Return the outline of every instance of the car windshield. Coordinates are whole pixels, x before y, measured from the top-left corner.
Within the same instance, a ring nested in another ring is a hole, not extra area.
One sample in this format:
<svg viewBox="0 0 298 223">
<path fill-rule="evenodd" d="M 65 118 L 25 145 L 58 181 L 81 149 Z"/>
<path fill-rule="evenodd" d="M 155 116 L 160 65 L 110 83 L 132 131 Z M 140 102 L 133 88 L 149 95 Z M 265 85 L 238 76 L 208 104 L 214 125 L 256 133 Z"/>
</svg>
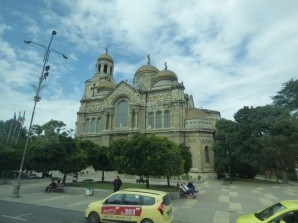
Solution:
<svg viewBox="0 0 298 223">
<path fill-rule="evenodd" d="M 255 212 L 255 217 L 259 219 L 260 220 L 264 220 L 283 210 L 286 209 L 281 203 L 276 203 L 278 204 L 275 204 L 267 208 L 260 212 L 256 213 Z"/>
</svg>

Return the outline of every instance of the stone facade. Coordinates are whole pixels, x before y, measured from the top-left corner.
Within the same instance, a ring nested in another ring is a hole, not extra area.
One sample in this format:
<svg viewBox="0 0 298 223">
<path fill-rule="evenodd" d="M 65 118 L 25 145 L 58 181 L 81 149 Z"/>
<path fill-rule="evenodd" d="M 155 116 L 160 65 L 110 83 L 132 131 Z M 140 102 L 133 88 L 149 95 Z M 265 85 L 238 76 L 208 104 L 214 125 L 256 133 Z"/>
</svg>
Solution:
<svg viewBox="0 0 298 223">
<path fill-rule="evenodd" d="M 220 119 L 220 113 L 217 111 L 195 108 L 192 95 L 186 94 L 183 82 L 178 82 L 178 76 L 172 71 L 167 69 L 166 62 L 164 70 L 160 70 L 150 64 L 150 58 L 149 54 L 147 64 L 140 67 L 135 73 L 132 85 L 124 81 L 116 83 L 113 76 L 114 66 L 113 58 L 107 53 L 100 55 L 96 63 L 96 71 L 92 78 L 85 82 L 85 88 L 77 118 L 75 135 L 80 138 L 91 140 L 100 145 L 110 146 L 111 142 L 118 139 L 131 137 L 135 133 L 151 133 L 157 136 L 166 137 L 178 144 L 185 144 L 191 148 L 193 166 L 190 173 L 195 178 L 199 175 L 205 177 L 214 177 L 213 153 L 212 148 L 216 120 Z"/>
</svg>

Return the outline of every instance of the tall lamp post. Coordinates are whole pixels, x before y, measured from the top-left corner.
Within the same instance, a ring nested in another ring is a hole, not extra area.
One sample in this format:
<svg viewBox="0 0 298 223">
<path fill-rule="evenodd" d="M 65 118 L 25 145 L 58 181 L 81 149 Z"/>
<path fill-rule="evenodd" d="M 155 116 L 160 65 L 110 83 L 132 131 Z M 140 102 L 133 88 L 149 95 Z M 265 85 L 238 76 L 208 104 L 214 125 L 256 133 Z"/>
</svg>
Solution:
<svg viewBox="0 0 298 223">
<path fill-rule="evenodd" d="M 31 133 L 32 123 L 34 118 L 35 110 L 37 102 L 39 102 L 41 98 L 39 94 L 40 94 L 40 90 L 42 89 L 42 84 L 44 80 L 48 77 L 49 73 L 50 66 L 48 65 L 47 65 L 50 54 L 51 50 L 52 51 L 59 54 L 63 56 L 64 59 L 68 59 L 67 56 L 60 52 L 53 49 L 51 49 L 51 45 L 53 38 L 57 33 L 56 31 L 52 31 L 52 35 L 49 43 L 47 47 L 41 44 L 32 41 L 28 41 L 24 40 L 25 44 L 30 44 L 32 43 L 41 47 L 45 48 L 45 51 L 43 61 L 43 67 L 41 72 L 41 76 L 40 76 L 38 85 L 36 89 L 36 93 L 34 97 L 34 105 L 33 109 L 27 137 L 24 150 L 23 153 L 19 171 L 17 178 L 14 183 L 14 185 L 12 197 L 20 197 L 19 192 L 21 184 L 20 182 L 21 176 L 22 170 L 23 172 L 23 167 L 27 149 Z"/>
</svg>

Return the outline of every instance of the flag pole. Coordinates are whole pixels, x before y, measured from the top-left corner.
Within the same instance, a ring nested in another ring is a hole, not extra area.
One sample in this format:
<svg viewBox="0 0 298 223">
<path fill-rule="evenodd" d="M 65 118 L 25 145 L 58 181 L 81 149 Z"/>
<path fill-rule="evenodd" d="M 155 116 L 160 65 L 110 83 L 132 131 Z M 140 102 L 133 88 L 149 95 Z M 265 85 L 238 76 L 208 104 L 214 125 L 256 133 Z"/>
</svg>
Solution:
<svg viewBox="0 0 298 223">
<path fill-rule="evenodd" d="M 8 143 L 10 136 L 13 125 L 16 119 L 16 113 L 15 111 L 14 116 L 12 120 L 9 132 L 7 139 L 7 143 Z"/>
<path fill-rule="evenodd" d="M 15 126 L 12 138 L 12 141 L 11 142 L 13 143 L 16 131 L 18 126 L 18 122 L 20 118 L 21 114 L 20 116 L 21 112 L 20 110 L 19 113 L 18 120 L 15 120 L 16 125 Z"/>
<path fill-rule="evenodd" d="M 20 133 L 24 123 L 25 119 L 25 110 L 23 113 L 23 117 L 19 119 L 20 125 L 20 126 L 16 140 L 15 144 L 17 144 L 19 139 Z"/>
</svg>

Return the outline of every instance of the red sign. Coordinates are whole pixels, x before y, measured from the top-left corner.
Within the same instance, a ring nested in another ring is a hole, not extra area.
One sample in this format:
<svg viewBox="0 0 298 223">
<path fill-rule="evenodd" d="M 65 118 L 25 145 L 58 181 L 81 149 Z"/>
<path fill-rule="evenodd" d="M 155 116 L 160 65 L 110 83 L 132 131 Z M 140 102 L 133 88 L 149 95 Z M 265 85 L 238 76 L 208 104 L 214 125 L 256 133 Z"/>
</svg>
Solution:
<svg viewBox="0 0 298 223">
<path fill-rule="evenodd" d="M 102 214 L 111 215 L 132 216 L 140 216 L 142 211 L 142 208 L 139 206 L 120 206 L 108 205 L 106 206 L 102 206 L 101 211 Z"/>
</svg>

